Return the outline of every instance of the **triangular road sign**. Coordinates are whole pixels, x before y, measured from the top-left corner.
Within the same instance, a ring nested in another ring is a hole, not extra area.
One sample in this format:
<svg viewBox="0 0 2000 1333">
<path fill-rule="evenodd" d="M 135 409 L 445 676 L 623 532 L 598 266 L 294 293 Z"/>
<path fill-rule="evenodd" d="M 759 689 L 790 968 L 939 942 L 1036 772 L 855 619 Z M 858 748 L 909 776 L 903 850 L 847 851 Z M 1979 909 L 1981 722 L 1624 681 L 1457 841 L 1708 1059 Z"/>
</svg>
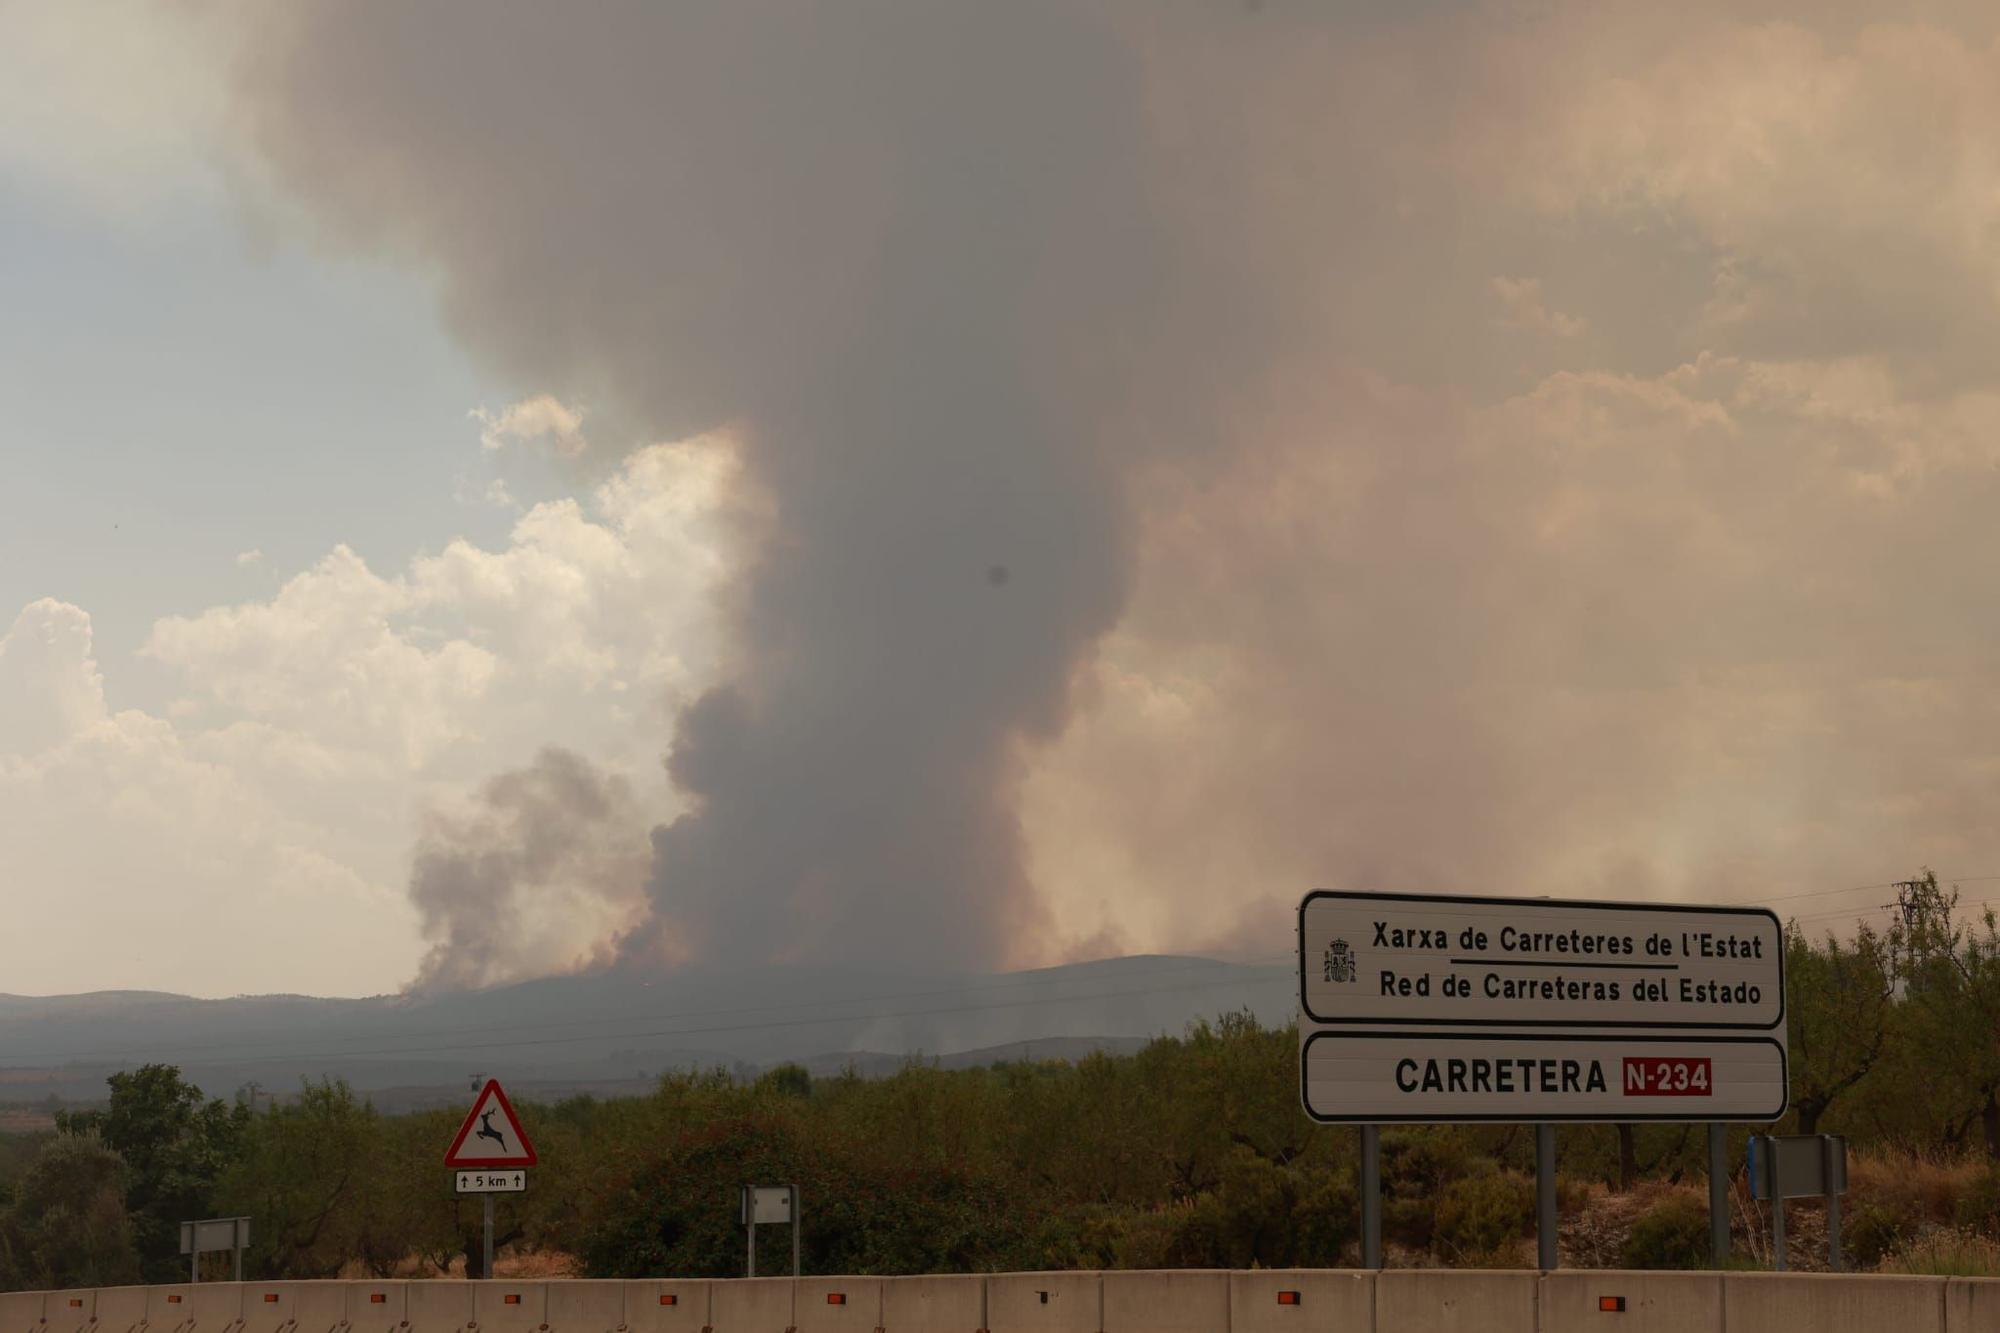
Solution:
<svg viewBox="0 0 2000 1333">
<path fill-rule="evenodd" d="M 518 1118 L 497 1079 L 488 1079 L 466 1119 L 459 1129 L 444 1159 L 445 1166 L 458 1168 L 526 1167 L 536 1165 L 538 1160 L 535 1150 L 523 1131 Z"/>
</svg>

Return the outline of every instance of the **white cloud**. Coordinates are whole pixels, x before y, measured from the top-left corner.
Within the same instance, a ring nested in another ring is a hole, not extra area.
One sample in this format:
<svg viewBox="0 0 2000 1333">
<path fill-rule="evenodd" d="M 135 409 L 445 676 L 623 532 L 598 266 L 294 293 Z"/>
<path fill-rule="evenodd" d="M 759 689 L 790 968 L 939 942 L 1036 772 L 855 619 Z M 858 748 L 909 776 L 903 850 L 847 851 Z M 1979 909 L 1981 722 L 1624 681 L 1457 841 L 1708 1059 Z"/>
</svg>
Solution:
<svg viewBox="0 0 2000 1333">
<path fill-rule="evenodd" d="M 260 565 L 265 559 L 264 552 L 256 547 L 238 553 L 235 558 L 235 564 L 241 568 L 250 568 Z"/>
<path fill-rule="evenodd" d="M 487 451 L 500 451 L 512 444 L 544 441 L 560 457 L 573 458 L 582 454 L 589 446 L 582 432 L 583 412 L 567 406 L 551 395 L 541 394 L 513 403 L 497 414 L 482 408 L 473 410 L 472 417 L 481 423 L 481 444 Z"/>
<path fill-rule="evenodd" d="M 184 694 L 160 716 L 111 709 L 84 610 L 48 599 L 28 606 L 0 642 L 0 859 L 27 902 L 62 901 L 0 946 L 9 991 L 48 992 L 116 985 L 226 992 L 279 989 L 343 994 L 394 989 L 412 976 L 423 947 L 405 889 L 417 819 L 557 739 L 629 781 L 650 812 L 671 811 L 657 760 L 669 733 L 670 706 L 710 671 L 706 604 L 721 561 L 717 508 L 730 464 L 726 442 L 707 440 L 642 449 L 586 500 L 544 503 L 522 515 L 507 546 L 489 551 L 459 540 L 392 573 L 378 573 L 342 546 L 265 597 L 157 622 L 142 652 L 183 676 Z M 564 922 L 545 919 L 552 943 L 522 942 L 523 957 L 562 956 Z"/>
</svg>

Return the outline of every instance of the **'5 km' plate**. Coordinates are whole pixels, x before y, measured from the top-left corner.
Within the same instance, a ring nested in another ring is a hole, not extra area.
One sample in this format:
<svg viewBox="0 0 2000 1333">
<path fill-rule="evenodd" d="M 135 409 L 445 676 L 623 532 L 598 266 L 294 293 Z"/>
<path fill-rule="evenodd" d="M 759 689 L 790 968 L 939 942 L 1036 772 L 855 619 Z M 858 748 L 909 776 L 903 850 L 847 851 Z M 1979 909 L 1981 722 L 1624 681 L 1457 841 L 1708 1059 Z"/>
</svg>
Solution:
<svg viewBox="0 0 2000 1333">
<path fill-rule="evenodd" d="M 460 1170 L 456 1172 L 456 1192 L 462 1194 L 509 1192 L 525 1192 L 527 1178 L 525 1169 L 501 1169 L 492 1171 Z"/>
</svg>

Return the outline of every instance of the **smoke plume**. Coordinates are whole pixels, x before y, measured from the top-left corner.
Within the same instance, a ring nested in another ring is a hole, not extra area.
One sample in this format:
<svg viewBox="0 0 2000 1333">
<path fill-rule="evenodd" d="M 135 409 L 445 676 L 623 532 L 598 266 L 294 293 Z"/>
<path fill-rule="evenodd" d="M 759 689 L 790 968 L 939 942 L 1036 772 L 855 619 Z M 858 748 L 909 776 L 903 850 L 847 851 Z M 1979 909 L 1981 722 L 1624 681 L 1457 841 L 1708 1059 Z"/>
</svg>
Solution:
<svg viewBox="0 0 2000 1333">
<path fill-rule="evenodd" d="M 621 939 L 628 959 L 1029 962 L 1086 939 L 1151 947 L 1248 931 L 1283 949 L 1282 904 L 1313 884 L 1726 897 L 2000 854 L 1968 812 L 1993 795 L 1999 722 L 1979 686 L 1992 639 L 1976 592 L 1918 553 L 1934 542 L 1957 569 L 1992 560 L 1994 389 L 1995 278 L 1992 24 L 1939 6 L 1933 27 L 1861 28 L 1830 9 L 1750 22 L 1728 7 L 837 3 L 352 6 L 287 5 L 244 46 L 243 122 L 273 180 L 329 237 L 423 265 L 457 336 L 525 390 L 592 404 L 593 443 L 729 430 L 743 462 L 722 682 L 681 713 L 667 762 L 687 808 L 652 833 L 645 919 Z"/>
</svg>

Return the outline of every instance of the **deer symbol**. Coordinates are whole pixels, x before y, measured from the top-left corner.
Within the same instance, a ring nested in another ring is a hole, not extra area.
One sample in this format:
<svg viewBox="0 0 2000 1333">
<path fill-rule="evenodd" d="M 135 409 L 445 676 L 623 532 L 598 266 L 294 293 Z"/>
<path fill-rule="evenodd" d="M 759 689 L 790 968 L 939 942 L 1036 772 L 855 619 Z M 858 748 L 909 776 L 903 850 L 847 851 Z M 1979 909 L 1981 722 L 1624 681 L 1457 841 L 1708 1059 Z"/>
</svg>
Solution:
<svg viewBox="0 0 2000 1333">
<path fill-rule="evenodd" d="M 475 1137 L 485 1139 L 492 1139 L 504 1152 L 507 1146 L 502 1132 L 494 1128 L 491 1123 L 492 1111 L 487 1111 L 480 1116 L 481 1126 L 476 1132 Z"/>
</svg>

